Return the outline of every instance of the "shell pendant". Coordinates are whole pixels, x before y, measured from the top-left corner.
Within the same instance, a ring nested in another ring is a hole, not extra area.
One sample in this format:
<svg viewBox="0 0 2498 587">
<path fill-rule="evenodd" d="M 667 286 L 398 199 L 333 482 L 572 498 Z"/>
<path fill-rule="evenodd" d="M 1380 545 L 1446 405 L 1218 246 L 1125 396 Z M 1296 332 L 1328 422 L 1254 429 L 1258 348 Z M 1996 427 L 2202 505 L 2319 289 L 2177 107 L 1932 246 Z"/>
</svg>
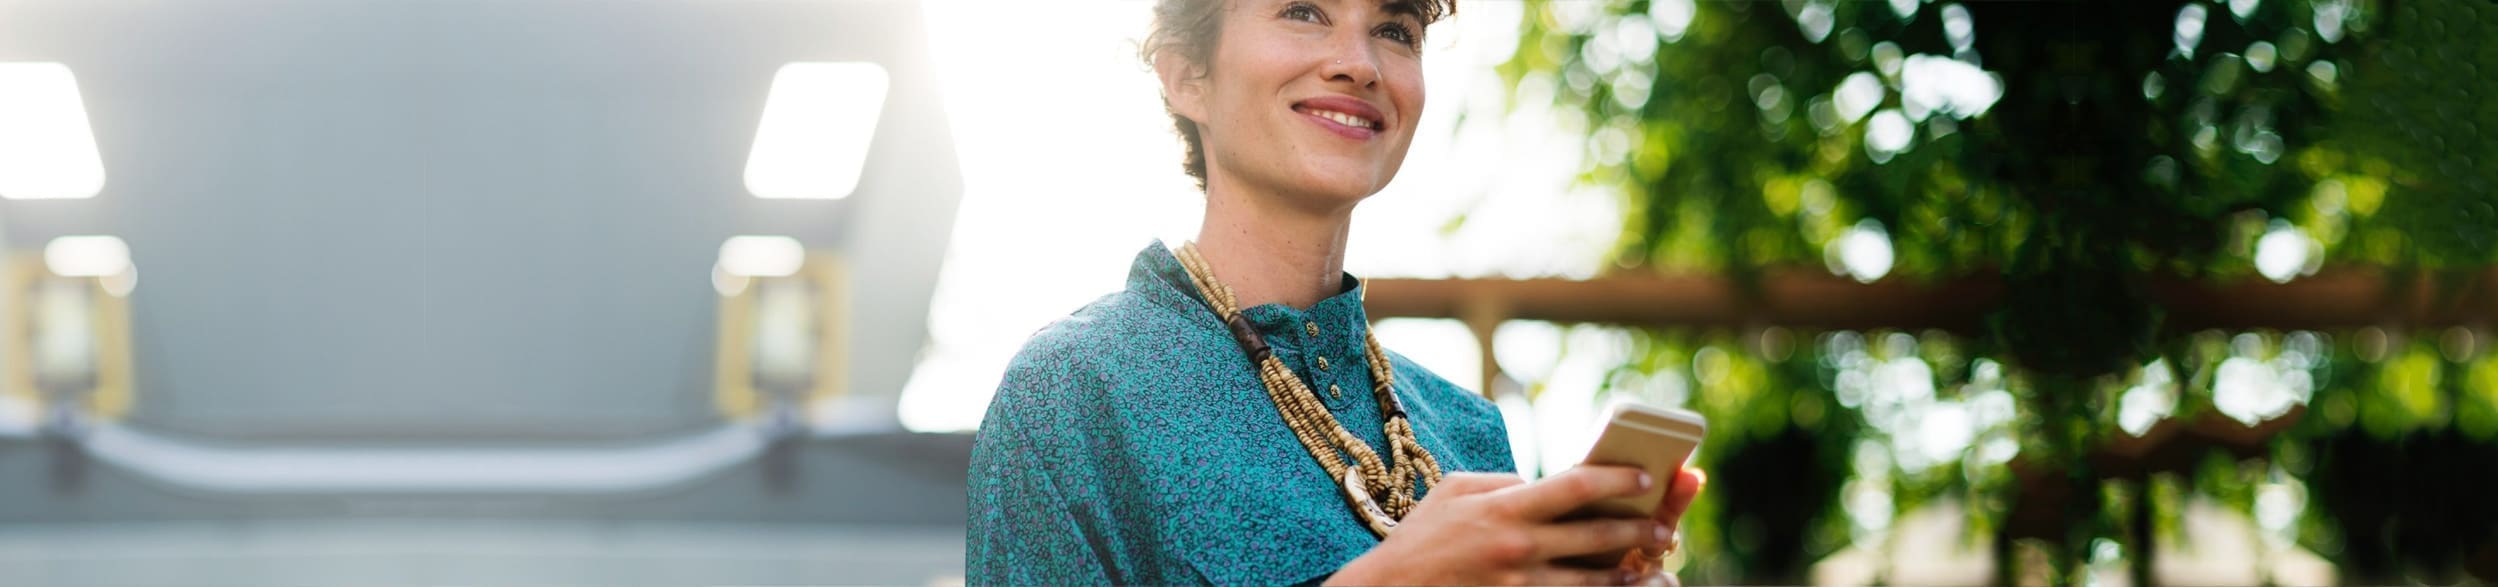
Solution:
<svg viewBox="0 0 2498 587">
<path fill-rule="evenodd" d="M 1387 513 L 1376 501 L 1367 489 L 1357 467 L 1346 467 L 1342 481 L 1342 485 L 1348 500 L 1358 514 L 1375 533 L 1384 538 L 1397 527 L 1398 520 Z"/>
</svg>

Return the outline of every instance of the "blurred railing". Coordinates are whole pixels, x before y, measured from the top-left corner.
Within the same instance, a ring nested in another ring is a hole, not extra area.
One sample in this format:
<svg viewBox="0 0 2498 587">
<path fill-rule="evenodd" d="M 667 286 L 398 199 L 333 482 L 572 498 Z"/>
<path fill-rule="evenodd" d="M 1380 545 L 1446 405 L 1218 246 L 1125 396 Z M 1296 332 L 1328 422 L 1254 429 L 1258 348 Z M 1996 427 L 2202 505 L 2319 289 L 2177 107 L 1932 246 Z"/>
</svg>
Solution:
<svg viewBox="0 0 2498 587">
<path fill-rule="evenodd" d="M 1682 327 L 1941 330 L 1965 334 L 1978 331 L 2005 291 L 2000 277 L 1980 275 L 1917 281 L 1895 278 L 1866 283 L 1812 268 L 1770 272 L 1748 279 L 1719 275 L 1615 275 L 1586 280 L 1474 278 L 1440 279 L 1383 278 L 1366 281 L 1365 307 L 1370 318 L 1439 318 L 1461 320 L 1475 333 L 1485 356 L 1478 389 L 1489 390 L 1499 367 L 1490 355 L 1492 331 L 1507 320 L 1524 320 L 1657 327 Z M 2174 278 L 2146 279 L 2142 286 L 2166 311 L 2165 326 L 2172 329 L 2330 329 L 2380 327 L 2419 329 L 2487 323 L 2498 317 L 2498 268 L 2447 272 L 2399 272 L 2367 267 L 2342 267 L 2279 284 L 2255 276 L 2221 282 Z"/>
</svg>

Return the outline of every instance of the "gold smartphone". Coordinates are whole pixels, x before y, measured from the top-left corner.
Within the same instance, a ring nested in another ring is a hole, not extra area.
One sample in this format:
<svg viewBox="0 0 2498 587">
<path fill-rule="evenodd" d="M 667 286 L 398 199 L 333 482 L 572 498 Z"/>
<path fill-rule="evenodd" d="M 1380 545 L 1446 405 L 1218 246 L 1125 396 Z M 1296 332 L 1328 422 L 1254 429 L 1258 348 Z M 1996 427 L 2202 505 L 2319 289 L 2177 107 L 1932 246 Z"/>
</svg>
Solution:
<svg viewBox="0 0 2498 587">
<path fill-rule="evenodd" d="M 1701 415 L 1686 410 L 1657 407 L 1633 403 L 1621 403 L 1613 407 L 1583 464 L 1637 467 L 1645 471 L 1656 481 L 1652 488 L 1638 495 L 1605 499 L 1583 506 L 1562 519 L 1615 518 L 1645 519 L 1653 516 L 1673 480 L 1695 452 L 1706 432 L 1706 421 Z M 1574 558 L 1568 562 L 1590 566 L 1611 566 L 1620 561 L 1626 552 Z"/>
</svg>

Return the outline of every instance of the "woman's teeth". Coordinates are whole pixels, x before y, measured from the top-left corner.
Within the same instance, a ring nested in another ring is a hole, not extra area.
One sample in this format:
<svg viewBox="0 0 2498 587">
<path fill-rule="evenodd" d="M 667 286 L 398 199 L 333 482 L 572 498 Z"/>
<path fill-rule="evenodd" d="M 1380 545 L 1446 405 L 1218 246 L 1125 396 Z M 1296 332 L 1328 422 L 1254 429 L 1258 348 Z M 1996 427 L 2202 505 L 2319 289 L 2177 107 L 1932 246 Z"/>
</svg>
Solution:
<svg viewBox="0 0 2498 587">
<path fill-rule="evenodd" d="M 1350 114 L 1338 112 L 1312 109 L 1306 112 L 1350 127 L 1378 130 L 1377 124 Z"/>
</svg>

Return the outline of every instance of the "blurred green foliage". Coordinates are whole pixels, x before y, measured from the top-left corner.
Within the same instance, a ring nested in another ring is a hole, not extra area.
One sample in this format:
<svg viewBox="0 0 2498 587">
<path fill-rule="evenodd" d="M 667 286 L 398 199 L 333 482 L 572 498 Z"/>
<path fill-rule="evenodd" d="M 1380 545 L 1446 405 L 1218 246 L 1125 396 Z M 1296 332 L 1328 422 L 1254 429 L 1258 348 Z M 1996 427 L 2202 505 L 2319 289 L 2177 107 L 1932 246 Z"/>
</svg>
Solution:
<svg viewBox="0 0 2498 587">
<path fill-rule="evenodd" d="M 2144 293 L 2148 279 L 2253 280 L 2256 239 L 2288 228 L 2313 242 L 2305 273 L 2325 264 L 2362 264 L 2430 273 L 2486 270 L 2498 254 L 2498 42 L 2498 4 L 2468 0 L 2286 0 L 2067 2 L 1528 0 L 1517 53 L 1500 69 L 1523 104 L 1559 106 L 1562 124 L 1588 133 L 1583 181 L 1622 193 L 1627 211 L 1614 261 L 1627 269 L 1719 273 L 1749 284 L 1767 269 L 1822 264 L 1838 272 L 1847 235 L 1867 231 L 1887 239 L 1894 256 L 1886 280 L 1999 276 L 2008 292 L 1981 333 L 1821 333 L 1792 353 L 1768 353 L 1761 333 L 1650 332 L 1640 366 L 1717 373 L 1696 385 L 1693 404 L 1722 426 L 1702 455 L 1720 487 L 1694 514 L 1693 533 L 1724 547 L 1695 574 L 1705 581 L 1800 581 L 1812 560 L 1876 534 L 1853 494 L 1890 496 L 1894 513 L 1941 496 L 1967 501 L 1992 529 L 2019 491 L 2001 461 L 1983 457 L 1991 434 L 2013 439 L 2023 460 L 2057 467 L 2071 498 L 2052 558 L 2061 582 L 2142 532 L 2137 509 L 2176 511 L 2181 490 L 2251 511 L 2293 485 L 2323 513 L 2300 517 L 2299 541 L 2336 558 L 2348 578 L 2440 577 L 2479 544 L 2498 545 L 2498 512 L 2457 503 L 2441 492 L 2498 490 L 2486 472 L 2455 489 L 2405 481 L 2445 464 L 2491 470 L 2498 420 L 2498 362 L 2439 354 L 2382 331 L 2345 333 L 2304 353 L 2314 406 L 2269 458 L 2250 465 L 2226 458 L 2188 472 L 2111 485 L 2082 455 L 2122 434 L 2126 397 L 2147 382 L 2145 364 L 2175 365 L 2168 415 L 2181 418 L 2214 410 L 2215 373 L 2232 357 L 2279 361 L 2295 333 L 2248 333 L 2253 339 L 2162 328 L 2166 311 Z M 1868 461 L 1866 440 L 1890 456 L 1918 428 L 1846 394 L 1838 377 L 1924 353 L 1935 392 L 1926 404 L 1969 410 L 2008 394 L 2020 417 L 1976 434 L 1951 467 Z"/>
</svg>

